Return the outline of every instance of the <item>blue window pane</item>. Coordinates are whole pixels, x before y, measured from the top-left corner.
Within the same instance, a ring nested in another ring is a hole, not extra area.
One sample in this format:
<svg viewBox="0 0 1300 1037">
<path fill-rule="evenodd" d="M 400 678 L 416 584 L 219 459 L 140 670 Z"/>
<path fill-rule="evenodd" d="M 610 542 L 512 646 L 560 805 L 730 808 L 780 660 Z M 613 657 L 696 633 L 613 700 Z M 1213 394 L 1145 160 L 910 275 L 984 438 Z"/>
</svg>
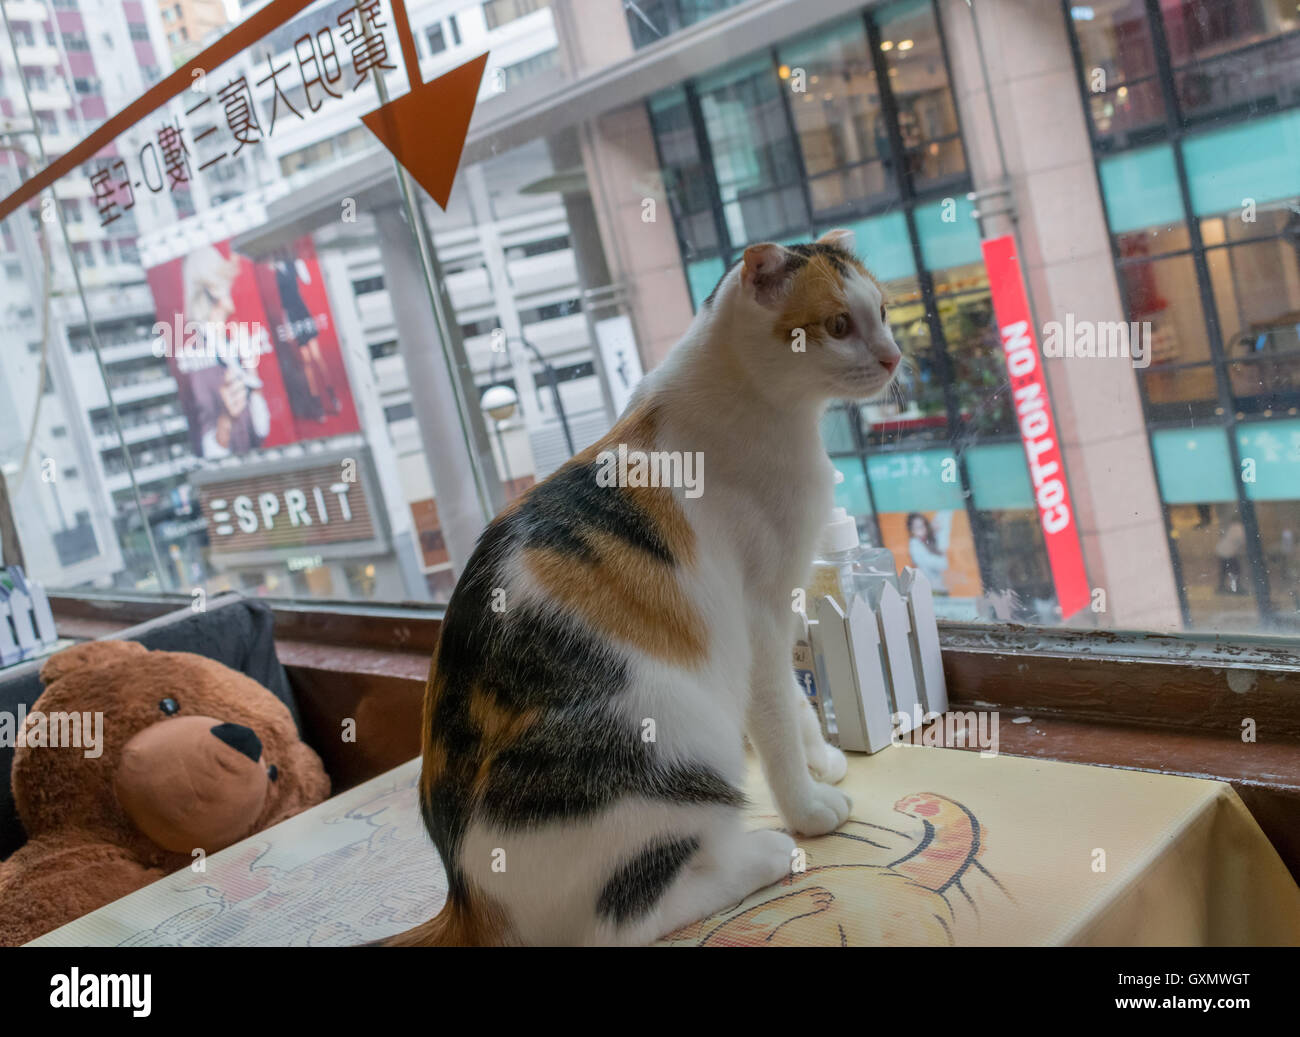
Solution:
<svg viewBox="0 0 1300 1037">
<path fill-rule="evenodd" d="M 1179 223 L 1184 220 L 1173 155 L 1168 145 L 1162 145 L 1102 159 L 1099 165 L 1103 191 L 1111 232 L 1116 234 L 1160 224 Z"/>
<path fill-rule="evenodd" d="M 931 270 L 939 270 L 982 261 L 978 228 L 972 216 L 973 204 L 962 197 L 937 202 L 918 208 L 914 214 L 925 266 Z M 943 218 L 950 214 L 953 218 L 949 221 Z"/>
<path fill-rule="evenodd" d="M 1300 420 L 1262 422 L 1237 426 L 1236 433 L 1244 474 L 1254 478 L 1242 478 L 1247 496 L 1253 500 L 1300 500 Z"/>
<path fill-rule="evenodd" d="M 905 219 L 900 211 L 868 219 L 849 222 L 837 225 L 854 231 L 856 240 L 855 249 L 873 274 L 882 281 L 890 281 L 917 276 Z M 826 226 L 817 231 L 819 235 L 834 227 Z"/>
<path fill-rule="evenodd" d="M 951 465 L 945 467 L 945 462 L 954 460 L 951 451 L 939 449 L 913 452 L 899 451 L 869 456 L 867 464 L 872 491 L 878 510 L 884 513 L 964 508 L 962 488 L 955 478 L 950 482 L 943 480 L 947 471 L 954 471 Z"/>
<path fill-rule="evenodd" d="M 687 276 L 694 307 L 698 311 L 725 272 L 725 267 L 721 258 L 716 257 L 688 264 L 687 269 Z"/>
<path fill-rule="evenodd" d="M 1300 194 L 1300 111 L 1293 110 L 1270 118 L 1255 120 L 1188 139 L 1183 145 L 1193 208 L 1197 215 L 1240 210 L 1249 198 L 1260 204 Z"/>
<path fill-rule="evenodd" d="M 1168 429 L 1155 432 L 1152 437 L 1153 453 L 1162 497 L 1167 504 L 1195 504 L 1236 500 L 1232 466 L 1225 429 L 1219 428 L 1199 429 Z"/>
<path fill-rule="evenodd" d="M 979 510 L 1029 509 L 1035 506 L 1026 464 L 1025 450 L 1019 442 L 975 447 L 966 452 L 965 456 L 975 507 Z"/>
<path fill-rule="evenodd" d="M 856 457 L 833 459 L 833 464 L 844 476 L 844 481 L 834 487 L 834 505 L 845 508 L 850 515 L 861 517 L 871 514 L 870 500 L 867 490 L 866 474 L 860 459 Z"/>
</svg>

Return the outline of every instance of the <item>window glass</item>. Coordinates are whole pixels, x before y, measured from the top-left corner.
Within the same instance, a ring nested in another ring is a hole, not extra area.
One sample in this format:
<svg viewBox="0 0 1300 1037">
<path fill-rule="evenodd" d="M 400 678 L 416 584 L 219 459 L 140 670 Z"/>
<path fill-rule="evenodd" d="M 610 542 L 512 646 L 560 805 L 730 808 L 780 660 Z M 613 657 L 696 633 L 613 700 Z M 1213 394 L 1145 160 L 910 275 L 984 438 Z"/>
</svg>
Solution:
<svg viewBox="0 0 1300 1037">
<path fill-rule="evenodd" d="M 1297 552 L 1297 539 L 1300 535 L 1300 503 L 1290 499 L 1257 503 L 1254 508 L 1257 518 L 1264 557 L 1271 605 L 1279 617 L 1279 623 L 1288 633 L 1300 632 L 1300 625 L 1296 621 L 1300 614 L 1300 557 Z"/>
<path fill-rule="evenodd" d="M 698 84 L 699 104 L 727 229 L 732 240 L 741 243 L 778 238 L 809 223 L 809 218 L 800 177 L 797 145 L 787 117 L 781 82 L 769 58 L 756 58 L 705 79 Z"/>
<path fill-rule="evenodd" d="M 454 4 L 406 0 L 416 54 L 404 54 L 389 0 L 317 0 L 79 159 L 0 222 L 0 462 L 30 570 L 57 589 L 253 595 L 302 601 L 445 602 L 487 519 L 606 434 L 751 243 L 800 243 L 846 227 L 885 296 L 887 322 L 906 359 L 883 398 L 832 402 L 820 433 L 842 480 L 834 493 L 867 538 L 932 574 L 945 618 L 1133 629 L 1294 633 L 1300 390 L 1300 144 L 1296 10 L 1270 0 L 1010 4 L 907 0 L 826 8 L 793 0 L 499 0 Z M 0 198 L 42 175 L 35 140 L 55 160 L 251 13 L 277 10 L 257 1 L 201 32 L 183 18 L 60 0 L 58 26 L 8 3 L 13 38 L 0 44 Z M 397 132 L 377 113 L 487 53 L 452 187 L 410 169 L 443 128 L 446 104 L 427 102 Z M 1144 355 L 1047 355 L 1048 340 L 1065 326 L 1095 342 L 1142 344 Z M 1026 290 L 1024 331 L 998 325 L 1019 283 Z"/>
<path fill-rule="evenodd" d="M 965 172 L 965 158 L 956 111 L 948 79 L 942 44 L 933 6 L 924 0 L 885 5 L 876 17 L 892 93 L 897 107 L 897 128 L 902 141 L 907 171 L 919 183 L 948 181 Z"/>
<path fill-rule="evenodd" d="M 1178 224 L 1184 219 L 1173 153 L 1167 145 L 1142 149 L 1103 159 L 1098 166 L 1111 233 L 1116 234 L 1141 229 Z"/>
<path fill-rule="evenodd" d="M 864 23 L 860 18 L 836 25 L 831 31 L 805 38 L 798 44 L 779 48 L 778 76 L 791 85 L 789 103 L 808 180 L 813 213 L 823 215 L 850 207 L 858 207 L 895 192 L 889 160 L 888 128 L 883 113 Z"/>
<path fill-rule="evenodd" d="M 1300 239 L 1289 235 L 1270 240 L 1206 250 L 1222 332 L 1229 379 L 1238 409 L 1245 411 L 1293 412 L 1300 403 Z"/>
<path fill-rule="evenodd" d="M 1235 209 L 1250 215 L 1253 209 L 1300 194 L 1300 111 L 1293 111 L 1189 137 L 1184 148 L 1192 205 L 1198 216 Z"/>
<path fill-rule="evenodd" d="M 623 5 L 633 45 L 639 48 L 661 41 L 743 1 L 741 0 L 639 0 Z"/>
<path fill-rule="evenodd" d="M 1300 101 L 1300 12 L 1291 4 L 1274 0 L 1181 0 L 1161 5 L 1179 106 L 1186 117 L 1200 119 L 1245 106 L 1266 110 L 1286 107 Z"/>
<path fill-rule="evenodd" d="M 1070 11 L 1072 24 L 1085 71 L 1091 76 L 1095 69 L 1104 72 L 1104 83 L 1097 83 L 1103 88 L 1132 82 L 1154 76 L 1157 71 L 1145 0 L 1104 0 L 1100 3 L 1072 6 Z"/>
<path fill-rule="evenodd" d="M 1121 286 L 1130 320 L 1150 325 L 1151 346 L 1150 367 L 1146 369 L 1148 377 L 1163 367 L 1193 363 L 1209 359 L 1210 348 L 1194 264 L 1190 255 L 1148 261 L 1129 261 L 1119 267 Z"/>
<path fill-rule="evenodd" d="M 713 194 L 701 154 L 702 144 L 694 126 L 690 103 L 685 89 L 679 87 L 651 97 L 648 107 L 659 159 L 663 166 L 664 183 L 677 232 L 687 257 L 721 248 L 713 203 Z M 707 295 L 718 278 L 713 278 L 699 299 Z M 698 283 L 692 274 L 691 281 L 693 289 Z"/>
<path fill-rule="evenodd" d="M 1221 429 L 1173 429 L 1156 432 L 1152 438 L 1154 459 L 1168 518 L 1170 540 L 1174 558 L 1182 571 L 1185 606 L 1193 624 L 1202 628 L 1241 630 L 1252 627 L 1254 572 L 1249 558 L 1245 517 L 1239 504 L 1227 438 Z"/>
</svg>

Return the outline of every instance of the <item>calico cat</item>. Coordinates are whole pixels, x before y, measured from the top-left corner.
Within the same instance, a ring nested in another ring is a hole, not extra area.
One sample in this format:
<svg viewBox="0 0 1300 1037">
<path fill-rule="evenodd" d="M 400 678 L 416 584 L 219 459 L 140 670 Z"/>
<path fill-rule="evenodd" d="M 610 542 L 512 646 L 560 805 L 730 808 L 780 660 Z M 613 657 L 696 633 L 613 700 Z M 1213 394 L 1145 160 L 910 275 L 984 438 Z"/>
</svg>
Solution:
<svg viewBox="0 0 1300 1037">
<path fill-rule="evenodd" d="M 830 399 L 873 397 L 888 385 L 901 358 L 888 326 L 880 286 L 852 252 L 852 233 L 834 230 L 810 245 L 753 245 L 723 277 L 673 351 L 641 387 L 614 430 L 504 510 L 486 529 L 449 602 L 426 689 L 420 805 L 425 823 L 446 867 L 450 895 L 436 918 L 384 942 L 389 945 L 644 944 L 737 901 L 789 873 L 795 842 L 785 831 L 745 831 L 742 816 L 746 733 L 788 829 L 808 836 L 829 832 L 847 820 L 850 800 L 832 784 L 845 774 L 845 757 L 826 743 L 792 672 L 793 590 L 806 582 L 817 536 L 831 506 L 832 468 L 820 439 L 819 420 Z M 626 457 L 693 455 L 700 482 L 695 492 L 631 474 L 610 486 L 610 459 L 623 448 Z"/>
</svg>

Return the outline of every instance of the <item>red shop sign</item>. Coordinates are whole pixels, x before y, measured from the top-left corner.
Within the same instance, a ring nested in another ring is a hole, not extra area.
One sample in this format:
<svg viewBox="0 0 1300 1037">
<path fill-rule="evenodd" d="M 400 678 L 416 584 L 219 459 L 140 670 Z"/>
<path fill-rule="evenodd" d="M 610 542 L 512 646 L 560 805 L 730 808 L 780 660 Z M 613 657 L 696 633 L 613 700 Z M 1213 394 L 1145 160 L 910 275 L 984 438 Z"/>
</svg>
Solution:
<svg viewBox="0 0 1300 1037">
<path fill-rule="evenodd" d="M 1012 400 L 1026 456 L 1055 589 L 1063 619 L 1068 619 L 1089 604 L 1091 598 L 1072 501 L 1065 478 L 1062 454 L 1014 239 L 1008 235 L 982 241 L 982 250 L 1011 386 Z"/>
</svg>

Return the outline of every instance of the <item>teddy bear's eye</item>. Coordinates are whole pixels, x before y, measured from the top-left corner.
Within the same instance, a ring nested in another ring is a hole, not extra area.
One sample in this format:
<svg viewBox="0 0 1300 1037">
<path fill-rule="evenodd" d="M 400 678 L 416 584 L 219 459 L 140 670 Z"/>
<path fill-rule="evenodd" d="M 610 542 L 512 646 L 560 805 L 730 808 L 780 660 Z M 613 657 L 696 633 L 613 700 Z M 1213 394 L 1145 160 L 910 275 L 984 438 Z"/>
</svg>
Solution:
<svg viewBox="0 0 1300 1037">
<path fill-rule="evenodd" d="M 165 715 L 170 716 L 176 714 L 180 708 L 178 703 L 172 698 L 168 697 L 163 699 L 159 703 L 159 708 Z"/>
<path fill-rule="evenodd" d="M 273 764 L 268 767 L 268 777 L 271 782 L 277 781 L 278 777 L 278 769 L 276 765 Z"/>
</svg>

